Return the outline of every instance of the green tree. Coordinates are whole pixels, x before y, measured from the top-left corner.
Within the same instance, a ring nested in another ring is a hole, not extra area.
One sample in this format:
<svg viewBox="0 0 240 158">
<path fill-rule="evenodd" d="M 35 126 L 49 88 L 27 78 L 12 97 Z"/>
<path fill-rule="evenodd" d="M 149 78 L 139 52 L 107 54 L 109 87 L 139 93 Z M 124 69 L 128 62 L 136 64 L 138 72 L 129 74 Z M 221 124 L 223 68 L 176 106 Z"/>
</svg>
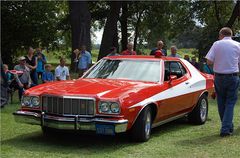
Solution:
<svg viewBox="0 0 240 158">
<path fill-rule="evenodd" d="M 11 65 L 13 57 L 15 57 L 17 50 L 22 48 L 22 47 L 26 48 L 30 46 L 37 47 L 40 45 L 43 47 L 47 47 L 56 39 L 57 25 L 61 18 L 58 13 L 60 12 L 60 5 L 61 3 L 53 1 L 48 2 L 46 1 L 42 2 L 20 1 L 2 1 L 1 4 L 1 22 L 2 20 L 1 27 L 1 54 L 3 62 Z"/>
<path fill-rule="evenodd" d="M 91 44 L 90 31 L 91 25 L 90 27 L 91 21 L 91 15 L 89 11 L 88 4 L 86 1 L 70 1 L 69 4 L 70 17 L 72 36 L 72 50 L 71 65 L 71 69 L 75 68 L 74 67 L 74 60 L 75 56 L 73 52 L 73 50 L 78 49 L 83 45 L 85 45 L 86 46 L 88 51 L 90 51 Z"/>
<path fill-rule="evenodd" d="M 228 26 L 232 28 L 234 32 L 235 32 L 240 29 L 239 25 L 236 21 L 237 13 L 239 14 L 240 10 L 239 5 L 239 1 L 236 2 L 232 1 L 196 1 L 192 2 L 192 13 L 201 25 L 200 32 L 201 32 L 198 37 L 198 44 L 197 48 L 199 51 L 199 58 L 201 58 L 205 56 L 214 41 L 218 40 L 218 33 L 221 28 L 225 26 Z"/>
<path fill-rule="evenodd" d="M 98 59 L 99 60 L 103 57 L 107 55 L 109 50 L 109 48 L 113 46 L 118 47 L 118 36 L 117 23 L 119 19 L 119 14 L 121 6 L 121 2 L 119 1 L 114 1 L 110 2 L 110 9 L 106 23 L 105 28 L 104 26 L 104 31 L 103 35 L 100 49 Z"/>
</svg>

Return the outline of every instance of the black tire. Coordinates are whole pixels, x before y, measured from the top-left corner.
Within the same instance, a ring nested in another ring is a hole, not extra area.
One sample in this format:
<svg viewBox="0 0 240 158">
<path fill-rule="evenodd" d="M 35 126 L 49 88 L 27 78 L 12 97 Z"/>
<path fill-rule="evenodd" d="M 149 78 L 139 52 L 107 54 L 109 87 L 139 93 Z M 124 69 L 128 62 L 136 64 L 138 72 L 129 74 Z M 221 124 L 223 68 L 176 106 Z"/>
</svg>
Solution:
<svg viewBox="0 0 240 158">
<path fill-rule="evenodd" d="M 149 140 L 151 132 L 152 124 L 152 114 L 150 106 L 146 106 L 140 114 L 132 127 L 130 134 L 131 134 L 131 138 L 135 141 L 140 142 L 145 142 Z"/>
<path fill-rule="evenodd" d="M 195 108 L 193 110 L 188 116 L 189 123 L 190 122 L 194 124 L 201 125 L 205 123 L 207 119 L 208 113 L 208 101 L 207 96 L 203 94 L 199 99 L 197 104 Z"/>
</svg>

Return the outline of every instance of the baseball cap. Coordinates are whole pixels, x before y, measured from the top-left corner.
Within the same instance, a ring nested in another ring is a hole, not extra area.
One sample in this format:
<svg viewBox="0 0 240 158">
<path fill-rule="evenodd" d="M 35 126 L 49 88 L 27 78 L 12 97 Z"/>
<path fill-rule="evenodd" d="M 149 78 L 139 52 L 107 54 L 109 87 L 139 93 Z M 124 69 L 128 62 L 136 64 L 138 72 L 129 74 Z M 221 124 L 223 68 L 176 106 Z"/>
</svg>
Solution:
<svg viewBox="0 0 240 158">
<path fill-rule="evenodd" d="M 20 60 L 18 61 L 25 60 L 27 59 L 23 56 L 22 56 L 17 59 Z"/>
</svg>

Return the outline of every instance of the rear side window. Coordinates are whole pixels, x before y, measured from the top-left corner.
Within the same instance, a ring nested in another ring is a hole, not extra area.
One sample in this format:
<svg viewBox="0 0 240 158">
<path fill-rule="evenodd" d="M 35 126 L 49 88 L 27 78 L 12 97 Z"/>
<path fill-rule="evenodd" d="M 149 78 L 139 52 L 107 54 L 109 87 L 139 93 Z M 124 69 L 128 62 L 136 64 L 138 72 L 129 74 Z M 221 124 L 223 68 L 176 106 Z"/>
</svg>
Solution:
<svg viewBox="0 0 240 158">
<path fill-rule="evenodd" d="M 187 71 L 186 70 L 180 62 L 176 61 L 165 61 L 165 70 L 164 81 L 168 81 L 170 77 L 170 75 L 176 75 L 178 79 L 179 78 L 180 78 L 185 75 Z"/>
</svg>

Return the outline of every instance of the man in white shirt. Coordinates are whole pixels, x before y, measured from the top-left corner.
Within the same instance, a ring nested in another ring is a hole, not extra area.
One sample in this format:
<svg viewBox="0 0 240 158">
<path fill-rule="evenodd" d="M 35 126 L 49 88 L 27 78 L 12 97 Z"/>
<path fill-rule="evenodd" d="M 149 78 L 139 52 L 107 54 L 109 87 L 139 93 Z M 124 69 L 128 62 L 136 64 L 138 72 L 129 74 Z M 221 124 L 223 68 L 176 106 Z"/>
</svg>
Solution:
<svg viewBox="0 0 240 158">
<path fill-rule="evenodd" d="M 61 58 L 60 61 L 60 65 L 56 67 L 55 72 L 56 81 L 57 80 L 59 81 L 64 80 L 70 80 L 70 76 L 68 67 L 65 66 L 66 60 L 63 58 Z"/>
<path fill-rule="evenodd" d="M 219 40 L 214 43 L 206 56 L 207 62 L 209 64 L 213 64 L 213 70 L 215 74 L 215 79 L 214 83 L 217 96 L 218 109 L 220 117 L 222 124 L 220 135 L 222 137 L 228 136 L 232 135 L 234 127 L 233 124 L 233 117 L 234 107 L 237 101 L 238 93 L 239 79 L 238 75 L 239 69 L 238 65 L 240 62 L 240 43 L 232 40 L 232 31 L 229 27 L 225 27 L 220 30 L 219 35 Z"/>
</svg>

